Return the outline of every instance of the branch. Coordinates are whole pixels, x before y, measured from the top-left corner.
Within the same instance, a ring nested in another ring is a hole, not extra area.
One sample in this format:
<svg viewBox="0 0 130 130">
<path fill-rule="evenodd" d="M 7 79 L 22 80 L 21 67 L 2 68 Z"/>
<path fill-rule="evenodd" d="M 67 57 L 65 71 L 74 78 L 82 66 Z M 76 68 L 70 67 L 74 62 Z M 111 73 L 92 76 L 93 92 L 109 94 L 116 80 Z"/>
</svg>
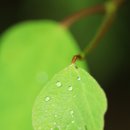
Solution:
<svg viewBox="0 0 130 130">
<path fill-rule="evenodd" d="M 83 18 L 93 14 L 100 13 L 104 13 L 105 11 L 105 6 L 103 5 L 98 5 L 94 6 L 91 7 L 87 8 L 86 8 L 78 12 L 77 12 L 74 14 L 68 17 L 61 22 L 61 25 L 67 27 L 69 27 L 74 23 Z"/>
</svg>

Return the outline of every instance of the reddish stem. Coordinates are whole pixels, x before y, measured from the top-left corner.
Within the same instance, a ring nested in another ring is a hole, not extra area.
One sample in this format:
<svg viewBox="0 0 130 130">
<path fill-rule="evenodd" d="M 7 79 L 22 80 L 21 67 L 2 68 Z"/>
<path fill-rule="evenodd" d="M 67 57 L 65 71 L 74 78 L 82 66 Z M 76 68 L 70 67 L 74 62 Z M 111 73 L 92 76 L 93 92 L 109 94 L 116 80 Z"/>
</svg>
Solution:
<svg viewBox="0 0 130 130">
<path fill-rule="evenodd" d="M 72 62 L 70 63 L 74 64 L 77 60 L 81 60 L 82 58 L 82 57 L 79 53 L 78 55 L 74 55 L 72 59 Z"/>
<path fill-rule="evenodd" d="M 60 23 L 62 24 L 62 25 L 66 27 L 72 26 L 71 25 L 75 22 L 76 22 L 82 18 L 90 15 L 98 13 L 102 13 L 105 12 L 105 6 L 103 5 L 98 5 L 94 6 L 87 8 L 84 9 L 79 11 L 80 12 L 77 12 L 74 14 L 68 17 Z"/>
</svg>

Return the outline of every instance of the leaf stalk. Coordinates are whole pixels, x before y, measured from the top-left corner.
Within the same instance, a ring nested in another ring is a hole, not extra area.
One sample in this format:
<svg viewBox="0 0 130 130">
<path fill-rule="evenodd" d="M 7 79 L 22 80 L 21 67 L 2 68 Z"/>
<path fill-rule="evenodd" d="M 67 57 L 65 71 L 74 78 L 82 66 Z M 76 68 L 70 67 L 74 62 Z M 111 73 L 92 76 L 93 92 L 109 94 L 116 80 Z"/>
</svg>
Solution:
<svg viewBox="0 0 130 130">
<path fill-rule="evenodd" d="M 89 16 L 93 14 L 100 13 L 105 13 L 105 15 L 104 19 L 95 35 L 89 43 L 85 48 L 81 54 L 75 55 L 72 59 L 72 63 L 75 63 L 77 59 L 81 59 L 80 60 L 85 58 L 93 49 L 97 47 L 97 46 L 100 42 L 104 36 L 111 26 L 114 20 L 116 15 L 119 8 L 125 1 L 126 0 L 110 0 L 101 5 L 97 5 L 92 7 L 87 8 L 75 13 L 75 14 L 70 16 L 66 19 L 61 22 L 61 25 L 67 28 L 74 24 L 74 23 L 78 21 L 84 17 Z"/>
</svg>

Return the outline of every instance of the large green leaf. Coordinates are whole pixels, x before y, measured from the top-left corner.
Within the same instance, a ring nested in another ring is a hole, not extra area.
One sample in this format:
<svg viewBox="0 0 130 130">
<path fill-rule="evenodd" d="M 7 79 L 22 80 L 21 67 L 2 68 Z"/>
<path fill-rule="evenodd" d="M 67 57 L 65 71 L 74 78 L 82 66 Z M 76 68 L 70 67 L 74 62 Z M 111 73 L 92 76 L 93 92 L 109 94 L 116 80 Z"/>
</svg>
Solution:
<svg viewBox="0 0 130 130">
<path fill-rule="evenodd" d="M 79 52 L 79 50 L 71 34 L 66 30 L 57 24 L 57 23 L 49 21 L 39 21 L 34 22 L 30 22 L 18 25 L 13 28 L 4 34 L 4 35 L 2 39 L 2 45 L 3 43 L 1 57 L 6 67 L 9 74 L 11 74 L 11 78 L 21 84 L 21 81 L 25 83 L 26 82 L 27 83 L 32 80 L 36 79 L 36 74 L 38 74 L 38 78 L 43 75 L 44 76 L 42 80 L 42 82 L 43 82 L 50 78 L 54 73 L 67 65 L 71 60 L 72 56 Z M 53 65 L 53 63 L 57 63 L 59 62 L 61 63 L 57 66 L 58 65 Z M 24 77 L 20 79 L 20 75 L 24 75 Z M 49 67 L 49 72 L 48 70 Z"/>
<path fill-rule="evenodd" d="M 43 85 L 58 71 L 62 68 L 68 65 L 71 61 L 72 56 L 80 52 L 76 43 L 71 34 L 65 29 L 61 27 L 58 23 L 50 21 L 29 21 L 31 22 L 26 22 L 15 26 L 10 29 L 6 32 L 4 34 L 1 39 L 2 44 L 0 52 L 1 67 L 0 74 L 1 79 L 0 80 L 0 90 L 1 96 L 0 100 L 1 104 L 0 113 L 1 116 L 0 121 L 0 129 L 5 130 L 32 130 L 31 119 L 32 104 L 33 104 L 35 97 L 40 90 Z M 85 67 L 84 62 L 79 65 Z"/>
<path fill-rule="evenodd" d="M 106 112 L 107 104 L 106 97 L 103 91 L 93 77 L 83 69 L 75 67 L 74 63 L 68 67 L 54 76 L 43 89 L 40 94 L 37 98 L 33 109 L 33 125 L 35 130 L 103 130 L 104 124 L 104 113 Z"/>
</svg>

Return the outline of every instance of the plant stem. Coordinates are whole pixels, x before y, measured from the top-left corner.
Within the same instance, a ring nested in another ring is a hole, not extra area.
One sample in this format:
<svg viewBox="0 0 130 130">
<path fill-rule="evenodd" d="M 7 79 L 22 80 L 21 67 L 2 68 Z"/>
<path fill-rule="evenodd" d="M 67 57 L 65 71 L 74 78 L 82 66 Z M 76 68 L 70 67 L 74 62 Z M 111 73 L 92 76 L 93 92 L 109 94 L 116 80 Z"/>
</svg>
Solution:
<svg viewBox="0 0 130 130">
<path fill-rule="evenodd" d="M 74 55 L 72 59 L 72 63 L 71 61 L 72 64 L 76 62 L 78 58 L 80 61 L 82 58 L 80 54 L 78 55 Z"/>
<path fill-rule="evenodd" d="M 125 0 L 112 0 L 114 1 L 109 1 L 107 2 L 105 8 L 106 6 L 105 10 L 106 8 L 106 14 L 104 20 L 98 30 L 96 34 L 90 42 L 83 51 L 80 55 L 81 55 L 82 59 L 86 57 L 85 56 L 95 48 L 96 48 L 96 47 L 100 42 L 101 40 L 108 31 L 112 24 L 115 18 L 116 12 L 117 14 L 117 9 L 121 6 L 124 1 Z"/>
<path fill-rule="evenodd" d="M 72 60 L 72 63 L 75 63 L 77 59 L 81 59 L 80 60 L 85 58 L 87 54 L 91 51 L 99 44 L 101 40 L 109 29 L 113 22 L 115 18 L 116 12 L 117 14 L 117 9 L 123 4 L 124 0 L 113 0 L 112 2 L 112 0 L 107 2 L 103 5 L 99 5 L 86 9 L 82 10 L 79 12 L 71 16 L 66 20 L 63 21 L 62 24 L 63 25 L 66 27 L 68 27 L 83 17 L 86 16 L 96 13 L 102 12 L 106 12 L 106 14 L 104 19 L 96 34 L 90 42 L 85 48 L 82 53 L 74 56 Z"/>
<path fill-rule="evenodd" d="M 68 17 L 64 20 L 61 22 L 61 25 L 65 27 L 70 27 L 71 25 L 84 17 L 94 14 L 98 13 L 102 13 L 105 12 L 105 8 L 104 5 L 95 5 L 97 6 L 90 7 L 86 9 L 86 8 L 78 12 L 77 12 L 74 14 Z"/>
<path fill-rule="evenodd" d="M 96 48 L 96 47 L 100 42 L 101 40 L 109 29 L 112 24 L 115 17 L 114 18 L 115 14 L 112 15 L 106 16 L 103 22 L 100 27 L 95 36 L 86 47 L 83 51 L 82 56 L 83 58 L 90 52 L 95 48 Z"/>
</svg>

